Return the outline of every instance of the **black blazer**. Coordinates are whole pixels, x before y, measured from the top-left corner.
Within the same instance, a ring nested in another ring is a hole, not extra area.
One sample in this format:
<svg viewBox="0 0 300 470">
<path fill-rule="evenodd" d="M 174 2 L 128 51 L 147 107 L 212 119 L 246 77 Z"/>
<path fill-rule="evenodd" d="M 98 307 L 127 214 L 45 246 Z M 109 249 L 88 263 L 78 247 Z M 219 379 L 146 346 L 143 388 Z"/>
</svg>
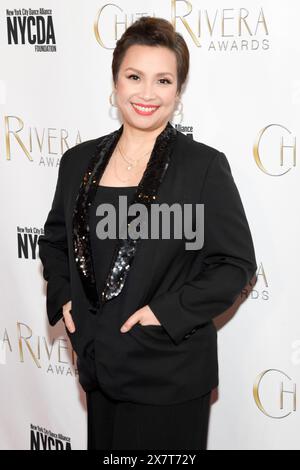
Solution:
<svg viewBox="0 0 300 470">
<path fill-rule="evenodd" d="M 62 305 L 72 299 L 72 315 L 77 330 L 71 334 L 66 330 L 78 358 L 79 381 L 86 392 L 99 385 L 113 398 L 136 402 L 162 405 L 182 402 L 202 395 L 218 385 L 217 334 L 213 319 L 231 306 L 255 274 L 257 268 L 252 238 L 242 203 L 226 155 L 214 148 L 194 140 L 177 130 L 169 122 L 157 138 L 150 158 L 132 202 L 143 202 L 149 208 L 154 203 L 204 203 L 204 245 L 201 249 L 185 250 L 186 239 L 119 239 L 103 292 L 97 293 L 87 218 L 101 176 L 123 130 L 123 124 L 119 129 L 101 137 L 83 142 L 66 151 L 61 159 L 53 202 L 44 227 L 44 234 L 39 237 L 39 255 L 42 262 L 44 279 L 48 281 L 46 307 L 50 325 L 54 325 L 62 316 Z M 133 312 L 148 304 L 162 325 L 143 326 L 137 323 L 128 333 L 120 333 L 120 327 Z M 121 300 L 114 312 L 114 301 L 119 295 Z"/>
</svg>

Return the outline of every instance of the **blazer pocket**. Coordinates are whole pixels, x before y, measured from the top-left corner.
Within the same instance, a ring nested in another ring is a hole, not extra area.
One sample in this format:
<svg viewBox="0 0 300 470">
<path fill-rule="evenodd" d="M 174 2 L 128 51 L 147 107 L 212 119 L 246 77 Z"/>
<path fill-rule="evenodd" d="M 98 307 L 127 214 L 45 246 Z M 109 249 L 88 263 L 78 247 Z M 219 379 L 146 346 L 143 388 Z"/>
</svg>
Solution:
<svg viewBox="0 0 300 470">
<path fill-rule="evenodd" d="M 159 328 L 159 329 L 163 329 L 163 330 L 165 329 L 161 326 L 163 325 L 143 325 L 139 323 L 135 324 L 135 326 L 137 326 L 141 328 L 153 329 L 155 330 Z"/>
<path fill-rule="evenodd" d="M 158 344 L 158 342 L 164 343 L 168 345 L 172 345 L 172 341 L 165 328 L 161 325 L 144 325 L 137 323 L 127 332 L 136 338 L 139 343 L 143 343 L 148 346 L 152 347 Z"/>
</svg>

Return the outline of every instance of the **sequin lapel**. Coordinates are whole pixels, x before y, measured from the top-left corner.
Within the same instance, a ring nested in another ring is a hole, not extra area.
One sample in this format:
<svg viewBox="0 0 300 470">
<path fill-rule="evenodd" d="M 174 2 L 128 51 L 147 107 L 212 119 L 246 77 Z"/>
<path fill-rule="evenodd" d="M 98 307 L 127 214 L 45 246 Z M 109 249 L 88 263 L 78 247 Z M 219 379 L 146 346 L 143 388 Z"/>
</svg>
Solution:
<svg viewBox="0 0 300 470">
<path fill-rule="evenodd" d="M 128 234 L 128 238 L 118 240 L 106 281 L 100 299 L 97 291 L 89 235 L 89 226 L 88 221 L 89 209 L 94 199 L 99 181 L 123 131 L 123 124 L 119 129 L 101 138 L 96 147 L 96 151 L 90 160 L 79 189 L 76 200 L 73 215 L 73 247 L 76 265 L 78 270 L 85 293 L 93 308 L 97 309 L 100 305 L 118 295 L 122 289 L 131 266 L 141 237 L 134 241 Z M 137 202 L 142 203 L 149 209 L 151 203 L 155 202 L 156 195 L 167 169 L 177 134 L 177 130 L 168 122 L 165 128 L 157 137 L 150 157 L 142 178 L 134 195 L 129 204 Z"/>
</svg>

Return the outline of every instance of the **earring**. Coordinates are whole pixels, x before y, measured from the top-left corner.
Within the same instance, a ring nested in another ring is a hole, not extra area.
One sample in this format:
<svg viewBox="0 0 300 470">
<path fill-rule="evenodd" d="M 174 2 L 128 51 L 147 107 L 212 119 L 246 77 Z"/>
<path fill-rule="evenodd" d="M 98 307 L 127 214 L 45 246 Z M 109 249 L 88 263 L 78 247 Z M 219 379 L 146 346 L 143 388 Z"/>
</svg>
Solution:
<svg viewBox="0 0 300 470">
<path fill-rule="evenodd" d="M 182 114 L 183 109 L 183 105 L 182 101 L 179 101 L 179 105 L 180 109 L 181 110 L 177 109 L 173 112 L 173 116 L 178 116 Z"/>
<path fill-rule="evenodd" d="M 173 117 L 178 118 L 176 117 L 180 116 L 179 121 L 180 122 L 175 122 L 175 120 L 173 119 L 170 121 L 173 122 L 175 124 L 180 124 L 182 123 L 183 113 L 183 104 L 180 100 L 179 103 L 179 108 L 175 109 L 173 113 Z"/>
<path fill-rule="evenodd" d="M 109 101 L 111 105 L 111 106 L 115 107 L 119 107 L 117 105 L 113 104 L 112 100 L 112 96 L 114 92 L 114 89 L 110 95 L 109 100 Z"/>
</svg>

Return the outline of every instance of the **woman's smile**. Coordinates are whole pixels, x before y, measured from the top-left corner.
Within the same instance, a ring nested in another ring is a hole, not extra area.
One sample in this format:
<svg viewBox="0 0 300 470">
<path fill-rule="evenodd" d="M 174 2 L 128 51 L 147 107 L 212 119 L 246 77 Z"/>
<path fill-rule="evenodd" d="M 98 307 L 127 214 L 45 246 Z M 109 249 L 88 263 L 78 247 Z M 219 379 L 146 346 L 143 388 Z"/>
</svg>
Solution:
<svg viewBox="0 0 300 470">
<path fill-rule="evenodd" d="M 131 103 L 133 108 L 138 114 L 147 116 L 150 115 L 154 114 L 154 112 L 160 107 L 158 106 L 143 106 L 133 103 Z"/>
</svg>

